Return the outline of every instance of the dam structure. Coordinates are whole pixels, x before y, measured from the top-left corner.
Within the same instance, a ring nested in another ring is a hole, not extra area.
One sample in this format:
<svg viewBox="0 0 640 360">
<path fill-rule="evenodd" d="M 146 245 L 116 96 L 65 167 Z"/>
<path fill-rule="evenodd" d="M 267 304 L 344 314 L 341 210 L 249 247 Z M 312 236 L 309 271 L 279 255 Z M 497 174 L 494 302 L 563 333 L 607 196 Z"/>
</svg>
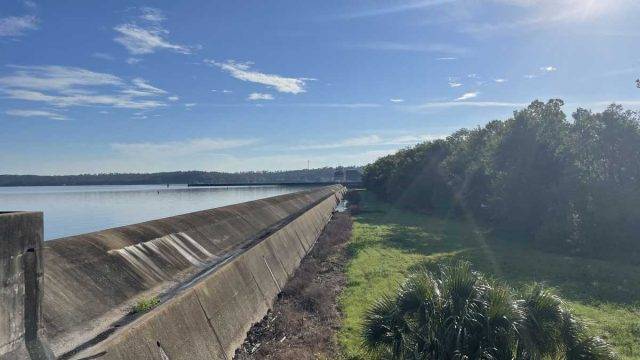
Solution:
<svg viewBox="0 0 640 360">
<path fill-rule="evenodd" d="M 29 359 L 216 359 L 231 360 L 252 325 L 263 318 L 306 254 L 310 251 L 346 190 L 342 185 L 332 185 L 248 202 L 43 242 L 42 237 L 42 212 L 0 212 L 0 360 Z M 132 311 L 142 301 L 156 306 L 145 312 Z"/>
</svg>

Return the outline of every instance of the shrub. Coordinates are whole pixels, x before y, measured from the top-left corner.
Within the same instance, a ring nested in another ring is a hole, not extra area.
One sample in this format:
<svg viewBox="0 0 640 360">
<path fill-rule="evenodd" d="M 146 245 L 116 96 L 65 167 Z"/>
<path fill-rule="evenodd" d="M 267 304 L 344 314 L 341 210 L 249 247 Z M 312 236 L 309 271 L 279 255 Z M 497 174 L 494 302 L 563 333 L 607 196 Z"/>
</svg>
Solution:
<svg viewBox="0 0 640 360">
<path fill-rule="evenodd" d="M 369 309 L 364 318 L 363 341 L 366 348 L 383 358 L 400 359 L 563 359 L 571 360 L 588 359 L 596 360 L 617 358 L 609 347 L 601 338 L 589 335 L 582 323 L 569 312 L 560 299 L 541 286 L 535 286 L 519 297 L 507 287 L 487 279 L 478 273 L 472 271 L 468 263 L 462 262 L 449 267 L 444 267 L 437 273 L 426 271 L 415 273 L 409 277 L 394 296 L 383 297 Z"/>
</svg>

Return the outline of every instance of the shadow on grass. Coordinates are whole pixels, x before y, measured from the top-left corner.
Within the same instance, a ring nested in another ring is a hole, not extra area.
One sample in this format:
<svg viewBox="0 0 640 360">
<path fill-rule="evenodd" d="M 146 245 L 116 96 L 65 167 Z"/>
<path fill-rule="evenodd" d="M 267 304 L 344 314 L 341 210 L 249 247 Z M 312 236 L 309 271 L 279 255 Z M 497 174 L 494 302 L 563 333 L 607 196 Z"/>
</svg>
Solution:
<svg viewBox="0 0 640 360">
<path fill-rule="evenodd" d="M 376 240 L 384 247 L 410 253 L 424 254 L 425 259 L 411 268 L 432 268 L 438 264 L 460 260 L 470 261 L 476 270 L 483 272 L 499 280 L 505 281 L 513 287 L 520 288 L 539 282 L 554 288 L 559 295 L 566 299 L 593 305 L 604 303 L 636 306 L 640 305 L 640 270 L 636 266 L 598 260 L 575 257 L 543 252 L 529 247 L 515 238 L 505 238 L 491 235 L 486 231 L 469 221 L 403 211 L 378 201 L 370 194 L 366 194 L 366 208 L 357 218 L 361 225 L 380 232 Z M 371 245 L 357 242 L 349 245 L 349 251 L 354 254 Z"/>
</svg>

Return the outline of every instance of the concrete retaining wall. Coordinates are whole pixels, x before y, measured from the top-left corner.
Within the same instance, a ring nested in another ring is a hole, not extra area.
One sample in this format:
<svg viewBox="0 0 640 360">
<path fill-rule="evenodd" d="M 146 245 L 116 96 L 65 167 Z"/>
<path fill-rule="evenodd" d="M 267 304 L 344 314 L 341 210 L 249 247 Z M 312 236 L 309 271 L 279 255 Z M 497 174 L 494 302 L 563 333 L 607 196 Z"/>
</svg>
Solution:
<svg viewBox="0 0 640 360">
<path fill-rule="evenodd" d="M 8 213 L 0 213 L 0 359 L 6 360 L 39 359 L 50 359 L 53 355 L 44 344 L 42 340 L 43 331 L 41 303 L 43 274 L 42 261 L 43 226 L 43 215 L 39 212 L 12 212 Z"/>
<path fill-rule="evenodd" d="M 45 277 L 43 306 L 45 331 L 55 355 L 65 358 L 148 359 L 230 359 L 252 324 L 262 318 L 289 277 L 312 246 L 331 215 L 344 190 L 342 186 L 331 186 L 118 228 L 46 242 L 44 250 Z M 126 315 L 137 300 L 157 295 L 164 301 L 159 307 L 140 317 Z"/>
</svg>

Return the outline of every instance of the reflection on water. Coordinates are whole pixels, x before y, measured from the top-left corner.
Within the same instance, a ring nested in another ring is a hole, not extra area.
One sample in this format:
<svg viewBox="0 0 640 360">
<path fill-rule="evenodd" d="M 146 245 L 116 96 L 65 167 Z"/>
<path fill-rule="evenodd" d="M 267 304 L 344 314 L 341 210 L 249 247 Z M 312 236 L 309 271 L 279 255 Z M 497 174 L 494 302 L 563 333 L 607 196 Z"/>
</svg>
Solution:
<svg viewBox="0 0 640 360">
<path fill-rule="evenodd" d="M 63 186 L 21 187 L 0 187 L 0 211 L 44 211 L 44 235 L 47 240 L 120 226 L 170 216 L 227 205 L 304 190 L 304 187 L 272 186 L 222 187 L 189 188 L 184 185 L 172 185 L 168 188 L 164 185 L 136 185 L 132 186 Z"/>
</svg>

